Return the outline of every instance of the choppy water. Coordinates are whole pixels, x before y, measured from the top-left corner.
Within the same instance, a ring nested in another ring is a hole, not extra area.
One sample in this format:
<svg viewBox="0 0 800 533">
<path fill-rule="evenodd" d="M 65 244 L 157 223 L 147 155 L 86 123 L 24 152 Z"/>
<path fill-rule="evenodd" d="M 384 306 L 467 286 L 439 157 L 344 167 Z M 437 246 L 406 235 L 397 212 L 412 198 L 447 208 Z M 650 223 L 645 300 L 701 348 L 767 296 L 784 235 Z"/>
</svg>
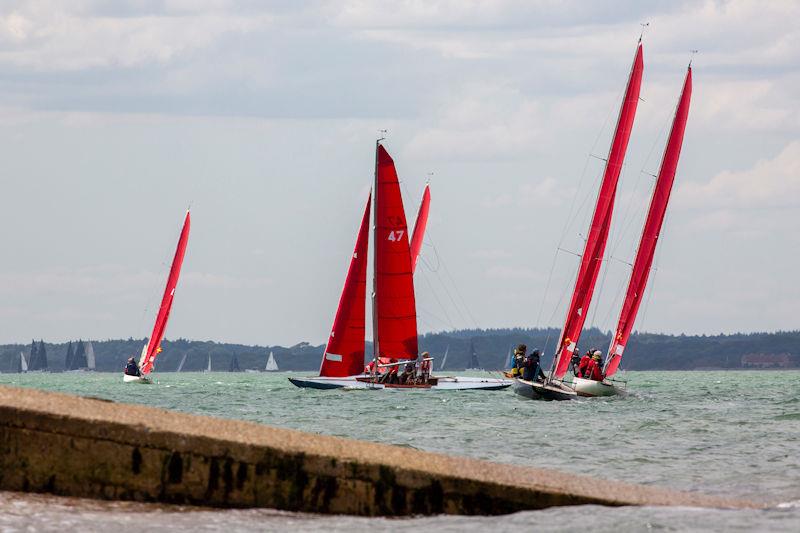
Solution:
<svg viewBox="0 0 800 533">
<path fill-rule="evenodd" d="M 122 385 L 120 374 L 50 374 L 0 375 L 0 382 L 140 403 L 201 414 L 244 419 L 308 431 L 364 439 L 515 464 L 549 467 L 626 481 L 743 498 L 776 505 L 765 511 L 585 507 L 520 513 L 504 517 L 440 517 L 400 520 L 323 517 L 262 510 L 208 511 L 131 504 L 87 502 L 78 500 L 0 493 L 0 529 L 103 529 L 136 530 L 153 523 L 176 530 L 220 529 L 237 530 L 270 529 L 327 530 L 364 529 L 393 530 L 410 528 L 462 530 L 574 529 L 590 526 L 602 530 L 674 529 L 679 530 L 800 530 L 800 372 L 628 372 L 629 397 L 544 403 L 521 399 L 510 392 L 380 391 L 319 391 L 292 387 L 285 374 L 160 373 L 155 386 Z"/>
</svg>

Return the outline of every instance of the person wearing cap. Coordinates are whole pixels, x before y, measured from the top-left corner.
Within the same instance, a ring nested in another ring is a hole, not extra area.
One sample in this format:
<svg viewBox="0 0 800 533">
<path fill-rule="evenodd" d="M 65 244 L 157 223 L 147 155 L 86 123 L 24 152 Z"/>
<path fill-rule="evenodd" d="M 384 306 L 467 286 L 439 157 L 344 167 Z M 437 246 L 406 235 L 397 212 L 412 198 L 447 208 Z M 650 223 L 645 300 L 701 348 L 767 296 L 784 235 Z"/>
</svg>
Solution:
<svg viewBox="0 0 800 533">
<path fill-rule="evenodd" d="M 431 373 L 431 363 L 432 363 L 429 352 L 425 351 L 426 352 L 422 352 L 419 363 L 419 370 L 418 377 L 420 383 L 425 384 L 427 383 Z"/>
<path fill-rule="evenodd" d="M 587 366 L 586 370 L 584 374 L 584 378 L 596 381 L 602 381 L 603 378 L 602 373 L 601 364 L 602 354 L 599 350 L 595 350 L 590 361 Z"/>
</svg>

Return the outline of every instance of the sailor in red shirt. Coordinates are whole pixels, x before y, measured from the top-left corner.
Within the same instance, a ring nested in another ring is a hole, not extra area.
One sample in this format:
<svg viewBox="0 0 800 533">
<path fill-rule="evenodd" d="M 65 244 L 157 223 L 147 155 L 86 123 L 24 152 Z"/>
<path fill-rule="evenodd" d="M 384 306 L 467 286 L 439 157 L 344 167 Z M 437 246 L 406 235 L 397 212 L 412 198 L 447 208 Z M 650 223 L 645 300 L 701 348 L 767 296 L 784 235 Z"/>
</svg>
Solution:
<svg viewBox="0 0 800 533">
<path fill-rule="evenodd" d="M 586 369 L 583 374 L 583 378 L 597 381 L 602 381 L 603 377 L 601 367 L 601 353 L 599 350 L 595 350 L 593 354 L 591 359 L 587 365 Z"/>
<path fill-rule="evenodd" d="M 582 378 L 587 377 L 587 368 L 592 358 L 592 352 L 596 350 L 588 350 L 580 360 L 579 364 L 578 369 L 577 377 Z"/>
</svg>

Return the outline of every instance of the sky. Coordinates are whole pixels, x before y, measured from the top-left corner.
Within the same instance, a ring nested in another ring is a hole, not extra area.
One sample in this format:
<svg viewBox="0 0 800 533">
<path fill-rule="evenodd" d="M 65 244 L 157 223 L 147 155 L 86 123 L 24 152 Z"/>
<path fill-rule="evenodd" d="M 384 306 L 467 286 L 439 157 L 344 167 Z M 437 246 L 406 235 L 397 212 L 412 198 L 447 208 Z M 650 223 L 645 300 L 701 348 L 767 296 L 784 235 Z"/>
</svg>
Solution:
<svg viewBox="0 0 800 533">
<path fill-rule="evenodd" d="M 798 329 L 800 242 L 800 25 L 800 3 L 744 1 L 408 1 L 266 2 L 251 0 L 6 0 L 0 4 L 0 218 L 0 342 L 146 337 L 151 329 L 185 210 L 191 205 L 193 227 L 167 337 L 261 344 L 323 343 L 328 336 L 373 174 L 375 140 L 382 130 L 400 176 L 409 220 L 413 221 L 425 182 L 432 183 L 431 217 L 416 284 L 420 332 L 469 327 L 561 326 L 588 222 L 621 97 L 642 25 L 645 66 L 641 97 L 618 196 L 607 260 L 587 325 L 614 328 L 651 189 L 688 62 L 693 57 L 694 93 L 674 192 L 638 330 L 686 334 Z"/>
</svg>

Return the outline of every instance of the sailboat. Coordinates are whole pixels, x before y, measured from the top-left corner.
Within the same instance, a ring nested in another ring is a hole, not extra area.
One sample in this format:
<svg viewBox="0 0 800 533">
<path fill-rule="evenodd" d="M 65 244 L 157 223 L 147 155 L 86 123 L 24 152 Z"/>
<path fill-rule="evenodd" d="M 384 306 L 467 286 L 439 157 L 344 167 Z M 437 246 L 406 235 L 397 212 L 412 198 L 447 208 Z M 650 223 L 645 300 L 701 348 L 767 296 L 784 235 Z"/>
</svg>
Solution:
<svg viewBox="0 0 800 533">
<path fill-rule="evenodd" d="M 27 373 L 28 371 L 28 363 L 23 352 L 21 350 L 20 355 L 18 367 L 18 373 Z"/>
<path fill-rule="evenodd" d="M 401 192 L 394 162 L 379 140 L 376 144 L 374 198 L 371 193 L 367 201 L 330 336 L 322 357 L 319 376 L 306 378 L 290 377 L 290 381 L 298 387 L 324 389 L 347 388 L 382 389 L 502 389 L 511 385 L 511 381 L 495 378 L 453 377 L 430 377 L 423 382 L 400 384 L 386 378 L 397 372 L 399 366 L 418 362 L 417 318 L 413 278 L 413 269 L 417 258 L 412 253 Z M 374 217 L 373 229 L 374 247 L 372 304 L 373 314 L 373 355 L 371 364 L 364 369 L 367 260 L 371 210 Z M 423 195 L 424 216 L 418 220 L 426 221 L 430 193 Z M 418 255 L 424 228 L 419 226 L 416 252 Z M 423 362 L 432 364 L 432 358 L 426 358 Z M 370 204 L 374 200 L 374 210 Z"/>
<path fill-rule="evenodd" d="M 160 345 L 165 333 L 182 265 L 184 258 L 190 230 L 190 212 L 187 210 L 183 226 L 181 231 L 159 310 L 154 325 L 152 332 L 147 343 L 143 347 L 138 365 L 141 375 L 137 376 L 124 374 L 123 382 L 152 383 L 149 374 L 153 371 L 156 358 L 162 350 Z"/>
<path fill-rule="evenodd" d="M 85 346 L 85 354 L 87 365 L 87 371 L 96 371 L 96 358 L 92 342 L 90 341 L 86 341 Z"/>
<path fill-rule="evenodd" d="M 617 388 L 607 379 L 615 374 L 632 331 L 636 316 L 644 294 L 675 177 L 681 150 L 689 111 L 692 89 L 692 72 L 690 64 L 687 70 L 681 94 L 676 109 L 667 143 L 664 152 L 646 218 L 616 329 L 610 343 L 603 369 L 604 378 L 601 382 L 575 377 L 573 379 L 572 386 L 580 396 L 607 396 L 617 394 Z"/>
<path fill-rule="evenodd" d="M 185 352 L 182 357 L 176 370 L 176 372 L 181 372 L 184 366 L 188 356 L 188 352 Z"/>
<path fill-rule="evenodd" d="M 270 351 L 268 359 L 265 367 L 265 371 L 270 372 L 278 371 L 279 370 L 278 365 L 275 359 L 272 351 Z"/>
<path fill-rule="evenodd" d="M 212 372 L 212 363 L 211 354 L 209 351 L 207 361 L 207 368 L 203 370 L 204 373 L 208 373 Z"/>
<path fill-rule="evenodd" d="M 470 340 L 470 360 L 469 365 L 465 370 L 472 371 L 482 371 L 483 369 L 480 364 L 474 344 L 474 340 Z"/>
<path fill-rule="evenodd" d="M 631 133 L 639 98 L 643 69 L 643 54 L 641 38 L 638 43 L 619 114 L 614 135 L 605 166 L 602 179 L 584 248 L 571 300 L 567 312 L 564 325 L 557 345 L 550 374 L 544 382 L 516 379 L 514 391 L 528 398 L 563 400 L 577 397 L 577 392 L 563 381 L 587 317 L 594 289 L 602 263 L 609 232 L 618 182 Z"/>
<path fill-rule="evenodd" d="M 446 348 L 445 352 L 442 359 L 439 370 L 441 371 L 444 369 L 447 359 L 449 351 L 449 345 L 447 345 Z"/>
<path fill-rule="evenodd" d="M 229 372 L 241 372 L 241 369 L 239 365 L 238 358 L 238 357 L 234 354 L 231 359 L 229 366 Z"/>
</svg>

